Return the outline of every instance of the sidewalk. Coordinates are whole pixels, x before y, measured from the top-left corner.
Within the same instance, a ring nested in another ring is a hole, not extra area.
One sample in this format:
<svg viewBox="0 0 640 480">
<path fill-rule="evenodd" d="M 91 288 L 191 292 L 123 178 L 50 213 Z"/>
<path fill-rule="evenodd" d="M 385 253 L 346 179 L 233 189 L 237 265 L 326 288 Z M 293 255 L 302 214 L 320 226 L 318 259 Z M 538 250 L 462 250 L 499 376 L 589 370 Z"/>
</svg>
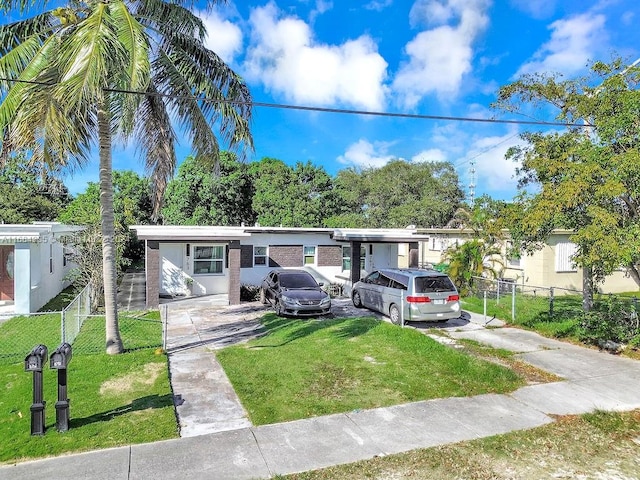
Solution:
<svg viewBox="0 0 640 480">
<path fill-rule="evenodd" d="M 98 451 L 0 467 L 0 480 L 85 478 L 110 480 L 127 479 L 251 479 L 304 471 L 385 455 L 531 428 L 552 422 L 554 414 L 581 414 L 595 409 L 626 410 L 640 408 L 640 362 L 545 338 L 531 332 L 510 328 L 486 329 L 483 316 L 471 314 L 468 319 L 448 323 L 444 328 L 452 339 L 469 338 L 494 346 L 515 351 L 520 359 L 563 377 L 564 381 L 523 387 L 508 395 L 483 395 L 472 397 L 438 399 L 384 408 L 350 412 L 284 423 L 256 427 L 241 423 L 219 432 L 193 431 L 194 435 L 167 441 Z M 209 362 L 204 371 L 209 372 L 215 346 L 235 341 L 234 332 L 243 340 L 260 333 L 250 316 L 259 313 L 259 306 L 229 315 L 229 321 L 207 326 L 206 319 L 187 308 L 174 316 L 169 353 L 173 378 L 177 369 L 192 370 Z M 175 393 L 185 400 L 184 406 L 195 401 L 196 396 L 189 392 L 185 383 L 181 394 L 173 383 Z M 225 379 L 208 374 L 205 390 L 215 384 L 224 383 Z M 189 429 L 190 416 L 178 413 L 184 431 Z M 190 355 L 191 366 L 180 355 Z"/>
</svg>

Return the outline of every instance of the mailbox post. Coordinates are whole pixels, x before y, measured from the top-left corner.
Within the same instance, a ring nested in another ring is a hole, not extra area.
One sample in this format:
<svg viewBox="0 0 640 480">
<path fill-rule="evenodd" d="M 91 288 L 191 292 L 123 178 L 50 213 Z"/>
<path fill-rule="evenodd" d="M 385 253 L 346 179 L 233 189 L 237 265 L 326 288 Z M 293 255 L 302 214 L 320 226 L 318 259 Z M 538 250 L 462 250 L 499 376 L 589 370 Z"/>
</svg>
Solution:
<svg viewBox="0 0 640 480">
<path fill-rule="evenodd" d="M 68 365 L 72 357 L 72 346 L 68 343 L 63 343 L 51 354 L 50 361 L 50 368 L 58 370 L 58 398 L 55 405 L 56 413 L 56 429 L 60 432 L 66 432 L 69 428 L 69 400 L 67 397 L 67 371 Z"/>
<path fill-rule="evenodd" d="M 31 412 L 31 435 L 43 435 L 45 432 L 45 406 L 46 402 L 43 399 L 43 375 L 42 371 L 48 360 L 47 349 L 45 345 L 40 344 L 34 347 L 25 359 L 25 371 L 29 372 L 33 372 L 33 402 L 30 408 Z"/>
</svg>

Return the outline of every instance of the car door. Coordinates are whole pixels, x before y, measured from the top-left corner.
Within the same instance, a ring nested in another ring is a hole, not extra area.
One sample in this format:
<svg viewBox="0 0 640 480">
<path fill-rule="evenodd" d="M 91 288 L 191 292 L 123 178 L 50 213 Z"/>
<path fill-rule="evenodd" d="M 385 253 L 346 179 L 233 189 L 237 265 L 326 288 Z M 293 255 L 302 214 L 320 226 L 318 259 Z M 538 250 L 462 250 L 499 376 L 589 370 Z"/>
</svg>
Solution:
<svg viewBox="0 0 640 480">
<path fill-rule="evenodd" d="M 372 290 L 375 286 L 375 282 L 381 273 L 375 271 L 370 274 L 363 280 L 361 288 L 361 300 L 363 305 L 368 308 L 373 308 L 373 294 Z"/>
</svg>

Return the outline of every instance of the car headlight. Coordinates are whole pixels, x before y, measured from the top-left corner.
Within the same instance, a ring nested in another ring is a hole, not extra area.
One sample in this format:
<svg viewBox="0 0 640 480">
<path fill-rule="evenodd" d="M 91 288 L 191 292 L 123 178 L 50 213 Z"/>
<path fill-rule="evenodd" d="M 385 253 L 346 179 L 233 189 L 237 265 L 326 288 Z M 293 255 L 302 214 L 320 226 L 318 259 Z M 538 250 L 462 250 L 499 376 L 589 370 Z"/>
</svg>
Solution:
<svg viewBox="0 0 640 480">
<path fill-rule="evenodd" d="M 285 295 L 281 295 L 281 301 L 285 303 L 293 304 L 295 303 L 295 299 L 292 298 Z"/>
<path fill-rule="evenodd" d="M 327 296 L 323 298 L 321 302 L 323 304 L 329 304 L 331 300 L 330 297 L 331 296 Z"/>
</svg>

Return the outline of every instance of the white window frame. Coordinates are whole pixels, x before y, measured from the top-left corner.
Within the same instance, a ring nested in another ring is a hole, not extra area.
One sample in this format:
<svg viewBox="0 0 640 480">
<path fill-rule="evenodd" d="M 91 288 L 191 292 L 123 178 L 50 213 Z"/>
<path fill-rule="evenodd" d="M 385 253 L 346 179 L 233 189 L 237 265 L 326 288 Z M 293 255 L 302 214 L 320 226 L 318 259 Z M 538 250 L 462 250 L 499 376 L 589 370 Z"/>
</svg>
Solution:
<svg viewBox="0 0 640 480">
<path fill-rule="evenodd" d="M 445 237 L 432 236 L 429 240 L 429 251 L 437 251 L 442 252 L 446 250 L 449 244 L 449 239 Z"/>
<path fill-rule="evenodd" d="M 269 247 L 264 245 L 253 245 L 253 266 L 258 268 L 263 267 L 269 267 Z M 257 249 L 262 249 L 260 248 L 265 248 L 265 253 L 259 255 L 256 253 Z M 256 258 L 264 258 L 264 263 L 256 263 Z"/>
<path fill-rule="evenodd" d="M 350 267 L 348 270 L 344 268 L 345 264 L 345 260 L 349 259 L 349 264 L 351 259 L 351 255 L 345 255 L 345 249 L 350 249 L 352 245 L 342 245 L 342 271 L 350 271 Z M 366 255 L 366 248 L 363 244 L 360 247 L 360 263 L 361 269 L 365 269 Z"/>
<path fill-rule="evenodd" d="M 317 266 L 317 259 L 318 249 L 317 245 L 304 245 L 303 248 L 303 266 Z M 307 257 L 311 257 L 311 255 L 307 254 L 305 250 L 309 248 L 313 248 L 313 263 L 307 263 L 306 261 Z"/>
<path fill-rule="evenodd" d="M 572 242 L 567 241 L 563 242 L 560 242 L 555 245 L 555 270 L 557 273 L 568 272 L 577 272 L 577 268 L 572 258 L 577 252 L 577 245 Z"/>
<path fill-rule="evenodd" d="M 225 274 L 225 245 L 219 244 L 202 244 L 196 245 L 192 244 L 191 246 L 193 258 L 193 276 L 219 276 Z M 220 264 L 220 272 L 204 272 L 198 273 L 196 266 L 199 261 L 215 262 Z M 221 257 L 217 258 L 213 256 L 208 258 L 198 258 L 198 249 L 202 248 L 212 248 L 212 255 L 218 249 L 222 250 Z"/>
</svg>

